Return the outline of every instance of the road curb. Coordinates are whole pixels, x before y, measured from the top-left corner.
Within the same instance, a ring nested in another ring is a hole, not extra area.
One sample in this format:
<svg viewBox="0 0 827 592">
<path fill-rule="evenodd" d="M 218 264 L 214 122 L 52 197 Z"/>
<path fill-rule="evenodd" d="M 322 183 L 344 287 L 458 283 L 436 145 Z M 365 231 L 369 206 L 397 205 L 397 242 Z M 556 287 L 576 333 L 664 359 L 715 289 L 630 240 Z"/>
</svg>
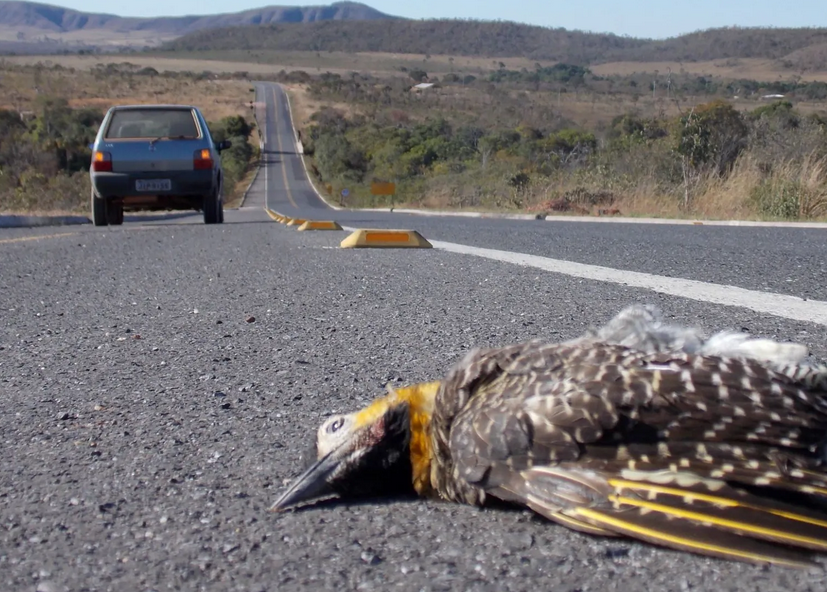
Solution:
<svg viewBox="0 0 827 592">
<path fill-rule="evenodd" d="M 253 112 L 253 118 L 259 138 L 259 149 L 260 149 L 258 161 L 256 165 L 254 174 L 247 187 L 243 193 L 239 203 L 238 208 L 242 208 L 253 185 L 257 179 L 261 168 L 261 163 L 264 156 L 264 143 L 260 124 L 258 120 L 256 109 L 254 107 Z"/>
<path fill-rule="evenodd" d="M 252 178 L 245 189 L 239 202 L 238 208 L 243 207 L 249 193 L 253 185 L 258 177 L 261 166 L 261 161 L 263 157 L 263 150 L 260 150 L 259 158 Z"/>
<path fill-rule="evenodd" d="M 463 212 L 405 208 L 352 208 L 351 211 L 383 212 L 388 213 L 397 213 L 432 216 L 453 216 L 458 217 L 481 218 L 513 219 L 517 220 L 538 220 L 543 219 L 543 215 L 529 214 L 514 214 L 500 213 L 478 212 Z"/>
<path fill-rule="evenodd" d="M 428 210 L 405 208 L 352 208 L 351 211 L 359 211 L 410 214 L 428 216 L 447 216 L 477 218 L 526 220 L 535 220 L 549 222 L 576 222 L 650 224 L 660 224 L 706 226 L 753 227 L 779 227 L 790 228 L 827 229 L 827 223 L 819 222 L 803 222 L 727 220 L 683 219 L 638 217 L 564 216 L 559 216 L 544 214 L 519 214 L 476 212 L 462 212 L 438 210 Z"/>
<path fill-rule="evenodd" d="M 0 228 L 40 227 L 49 226 L 59 226 L 70 225 L 91 224 L 91 220 L 87 217 L 83 216 L 44 216 L 22 215 L 0 215 Z"/>
</svg>

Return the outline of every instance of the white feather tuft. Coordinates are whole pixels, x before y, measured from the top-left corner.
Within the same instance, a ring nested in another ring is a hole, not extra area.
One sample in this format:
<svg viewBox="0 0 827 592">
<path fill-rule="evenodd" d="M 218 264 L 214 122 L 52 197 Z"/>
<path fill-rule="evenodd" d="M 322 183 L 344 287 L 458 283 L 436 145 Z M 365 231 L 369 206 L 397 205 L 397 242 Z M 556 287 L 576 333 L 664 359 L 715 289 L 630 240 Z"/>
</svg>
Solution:
<svg viewBox="0 0 827 592">
<path fill-rule="evenodd" d="M 795 343 L 783 343 L 765 338 L 757 338 L 741 332 L 721 331 L 706 339 L 701 331 L 695 328 L 664 324 L 661 312 L 656 306 L 635 304 L 623 309 L 603 327 L 589 331 L 585 336 L 573 341 L 597 341 L 625 346 L 647 352 L 678 352 L 734 358 L 748 358 L 775 366 L 802 363 L 809 353 L 807 346 Z"/>
<path fill-rule="evenodd" d="M 715 334 L 704 343 L 699 353 L 724 357 L 744 357 L 775 364 L 801 364 L 809 354 L 807 346 L 795 343 L 782 343 L 764 338 L 755 338 L 743 333 L 723 331 Z"/>
</svg>

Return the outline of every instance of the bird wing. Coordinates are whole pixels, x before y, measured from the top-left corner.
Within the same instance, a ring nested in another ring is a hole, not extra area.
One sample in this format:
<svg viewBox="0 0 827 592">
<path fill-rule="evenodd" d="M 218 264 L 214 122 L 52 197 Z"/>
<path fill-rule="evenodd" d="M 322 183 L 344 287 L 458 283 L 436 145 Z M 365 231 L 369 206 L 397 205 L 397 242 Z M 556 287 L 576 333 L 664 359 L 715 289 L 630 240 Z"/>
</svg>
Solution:
<svg viewBox="0 0 827 592">
<path fill-rule="evenodd" d="M 813 386 L 812 376 L 797 382 L 795 370 L 783 375 L 753 361 L 664 353 L 646 354 L 618 346 L 590 344 L 588 348 L 534 343 L 502 350 L 480 350 L 448 376 L 437 397 L 437 412 L 444 405 L 434 429 L 447 441 L 446 469 L 454 477 L 448 498 L 477 490 L 503 500 L 518 503 L 569 527 L 596 534 L 630 536 L 672 548 L 747 561 L 810 565 L 807 555 L 794 547 L 827 552 L 827 514 L 810 509 L 827 501 L 827 477 L 822 456 L 827 424 L 827 393 Z"/>
</svg>

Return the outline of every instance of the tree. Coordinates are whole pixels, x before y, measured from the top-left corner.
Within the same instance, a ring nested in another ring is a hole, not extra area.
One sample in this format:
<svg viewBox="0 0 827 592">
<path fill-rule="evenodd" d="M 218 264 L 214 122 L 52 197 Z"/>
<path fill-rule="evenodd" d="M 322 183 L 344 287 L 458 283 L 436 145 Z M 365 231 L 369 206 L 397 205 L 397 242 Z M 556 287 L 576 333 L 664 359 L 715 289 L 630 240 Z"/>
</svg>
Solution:
<svg viewBox="0 0 827 592">
<path fill-rule="evenodd" d="M 424 70 L 418 69 L 411 69 L 408 74 L 411 79 L 418 83 L 422 82 L 428 78 L 428 74 Z"/>
<path fill-rule="evenodd" d="M 30 131 L 31 137 L 43 150 L 52 151 L 56 158 L 58 168 L 76 171 L 87 167 L 91 156 L 87 145 L 92 142 L 103 117 L 101 113 L 93 109 L 72 109 L 65 98 L 42 95 L 36 100 L 35 107 L 37 114 Z"/>
<path fill-rule="evenodd" d="M 680 118 L 676 136 L 676 151 L 687 160 L 689 165 L 695 168 L 707 168 L 722 176 L 728 172 L 747 143 L 748 129 L 741 114 L 730 104 L 720 100 L 716 100 L 699 106 Z"/>
</svg>

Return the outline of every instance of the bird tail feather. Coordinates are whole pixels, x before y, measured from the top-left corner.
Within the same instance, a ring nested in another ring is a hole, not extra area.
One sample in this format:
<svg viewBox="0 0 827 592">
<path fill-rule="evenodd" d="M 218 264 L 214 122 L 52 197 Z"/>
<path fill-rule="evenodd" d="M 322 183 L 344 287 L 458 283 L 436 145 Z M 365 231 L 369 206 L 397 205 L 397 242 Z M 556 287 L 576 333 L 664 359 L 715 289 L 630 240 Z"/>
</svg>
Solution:
<svg viewBox="0 0 827 592">
<path fill-rule="evenodd" d="M 756 563 L 770 563 L 796 567 L 816 566 L 811 552 L 827 552 L 827 514 L 733 487 L 722 480 L 703 478 L 693 473 L 654 471 L 634 471 L 623 474 L 608 474 L 575 468 L 558 467 L 552 472 L 545 466 L 521 472 L 528 504 L 534 511 L 558 523 L 587 533 L 614 536 L 628 536 L 669 548 L 692 551 L 699 554 Z M 595 489 L 596 477 L 606 486 Z M 814 498 L 825 500 L 827 495 L 809 494 Z M 567 499 L 580 503 L 565 503 Z"/>
</svg>

